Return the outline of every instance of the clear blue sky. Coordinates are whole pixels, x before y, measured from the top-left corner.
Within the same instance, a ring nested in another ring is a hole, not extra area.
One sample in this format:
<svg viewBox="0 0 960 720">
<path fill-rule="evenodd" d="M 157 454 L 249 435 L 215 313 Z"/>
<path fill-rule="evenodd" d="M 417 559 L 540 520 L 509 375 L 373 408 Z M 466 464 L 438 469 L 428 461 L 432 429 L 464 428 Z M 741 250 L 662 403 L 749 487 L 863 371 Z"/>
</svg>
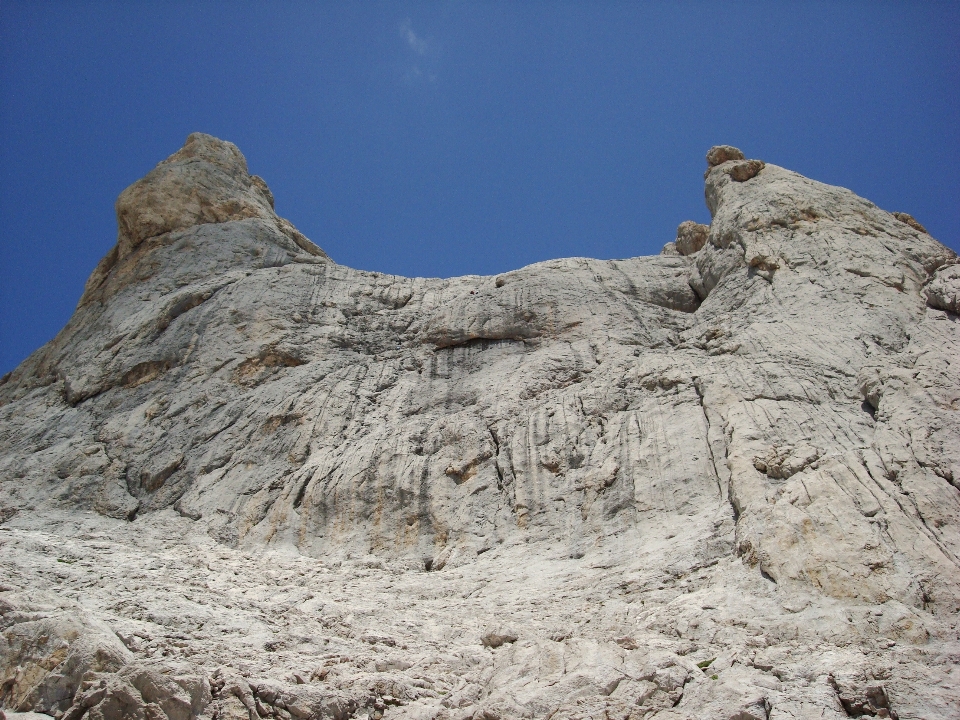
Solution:
<svg viewBox="0 0 960 720">
<path fill-rule="evenodd" d="M 343 265 L 392 273 L 434 276 L 500 272 L 544 259 L 576 255 L 608 258 L 657 253 L 683 219 L 708 220 L 701 185 L 705 151 L 715 143 L 737 144 L 747 154 L 853 190 L 889 210 L 909 211 L 946 245 L 960 247 L 960 4 L 907 2 L 626 3 L 314 2 L 2 2 L 0 22 L 0 374 L 9 370 L 58 331 L 68 319 L 95 264 L 116 240 L 113 202 L 121 190 L 180 147 L 188 132 L 203 131 L 235 142 L 275 193 L 278 211 Z"/>
</svg>

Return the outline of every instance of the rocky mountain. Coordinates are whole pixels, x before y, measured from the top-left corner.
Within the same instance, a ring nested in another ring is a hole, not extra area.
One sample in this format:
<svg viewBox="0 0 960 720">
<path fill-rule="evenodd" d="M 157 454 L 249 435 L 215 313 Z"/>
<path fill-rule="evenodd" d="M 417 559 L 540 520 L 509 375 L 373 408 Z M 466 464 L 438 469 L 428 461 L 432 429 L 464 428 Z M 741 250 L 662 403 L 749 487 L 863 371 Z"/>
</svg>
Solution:
<svg viewBox="0 0 960 720">
<path fill-rule="evenodd" d="M 911 217 L 723 146 L 710 149 L 704 182 L 712 224 L 683 223 L 659 256 L 606 261 L 577 258 L 548 261 L 493 277 L 405 278 L 340 266 L 273 211 L 273 195 L 231 143 L 198 134 L 117 199 L 118 241 L 91 276 L 73 317 L 58 336 L 0 381 L 0 702 L 10 718 L 29 711 L 61 718 L 305 718 L 773 720 L 852 717 L 960 718 L 960 266 L 955 255 Z"/>
</svg>

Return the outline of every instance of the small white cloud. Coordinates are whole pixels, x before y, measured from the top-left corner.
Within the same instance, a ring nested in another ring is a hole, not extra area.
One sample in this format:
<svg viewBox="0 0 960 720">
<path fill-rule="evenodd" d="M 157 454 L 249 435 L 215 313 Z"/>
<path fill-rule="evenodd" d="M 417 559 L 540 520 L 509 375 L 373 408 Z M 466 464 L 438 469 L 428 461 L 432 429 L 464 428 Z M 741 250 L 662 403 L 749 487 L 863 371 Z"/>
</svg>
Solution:
<svg viewBox="0 0 960 720">
<path fill-rule="evenodd" d="M 411 19 L 407 18 L 401 22 L 399 28 L 401 36 L 405 39 L 409 47 L 418 55 L 425 55 L 427 50 L 427 41 L 417 36 L 412 27 Z"/>
</svg>

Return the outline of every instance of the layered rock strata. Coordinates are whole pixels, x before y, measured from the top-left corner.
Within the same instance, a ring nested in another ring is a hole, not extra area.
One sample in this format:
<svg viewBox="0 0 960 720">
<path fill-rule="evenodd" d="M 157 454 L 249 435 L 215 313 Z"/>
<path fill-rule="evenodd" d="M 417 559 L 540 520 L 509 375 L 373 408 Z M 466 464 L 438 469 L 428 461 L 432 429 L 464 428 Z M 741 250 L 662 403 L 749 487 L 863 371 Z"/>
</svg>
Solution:
<svg viewBox="0 0 960 720">
<path fill-rule="evenodd" d="M 1 702 L 5 708 L 75 718 L 151 717 L 657 718 L 958 717 L 960 572 L 960 401 L 957 258 L 909 215 L 887 213 L 847 190 L 821 184 L 726 146 L 710 149 L 705 182 L 711 225 L 685 224 L 660 256 L 604 261 L 576 258 L 545 262 L 494 277 L 406 278 L 343 268 L 274 212 L 272 194 L 234 145 L 195 133 L 181 150 L 119 196 L 117 244 L 95 270 L 68 326 L 0 383 Z"/>
</svg>

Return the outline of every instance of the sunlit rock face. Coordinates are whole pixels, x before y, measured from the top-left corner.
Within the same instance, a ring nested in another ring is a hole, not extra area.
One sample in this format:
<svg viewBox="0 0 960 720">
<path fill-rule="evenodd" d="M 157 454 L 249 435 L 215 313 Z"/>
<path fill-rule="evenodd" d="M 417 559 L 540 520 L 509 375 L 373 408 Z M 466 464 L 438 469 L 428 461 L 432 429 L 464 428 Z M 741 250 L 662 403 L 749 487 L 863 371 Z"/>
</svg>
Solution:
<svg viewBox="0 0 960 720">
<path fill-rule="evenodd" d="M 94 271 L 73 317 L 60 334 L 0 382 L 0 673 L 0 702 L 5 709 L 94 718 L 658 718 L 960 717 L 957 616 L 960 606 L 960 277 L 956 257 L 909 215 L 888 213 L 847 190 L 821 184 L 723 145 L 710 150 L 705 183 L 712 224 L 684 223 L 660 256 L 604 261 L 569 257 L 490 277 L 406 278 L 340 267 L 273 210 L 273 195 L 232 144 L 194 133 L 182 149 L 122 193 L 117 203 L 118 243 Z"/>
</svg>

